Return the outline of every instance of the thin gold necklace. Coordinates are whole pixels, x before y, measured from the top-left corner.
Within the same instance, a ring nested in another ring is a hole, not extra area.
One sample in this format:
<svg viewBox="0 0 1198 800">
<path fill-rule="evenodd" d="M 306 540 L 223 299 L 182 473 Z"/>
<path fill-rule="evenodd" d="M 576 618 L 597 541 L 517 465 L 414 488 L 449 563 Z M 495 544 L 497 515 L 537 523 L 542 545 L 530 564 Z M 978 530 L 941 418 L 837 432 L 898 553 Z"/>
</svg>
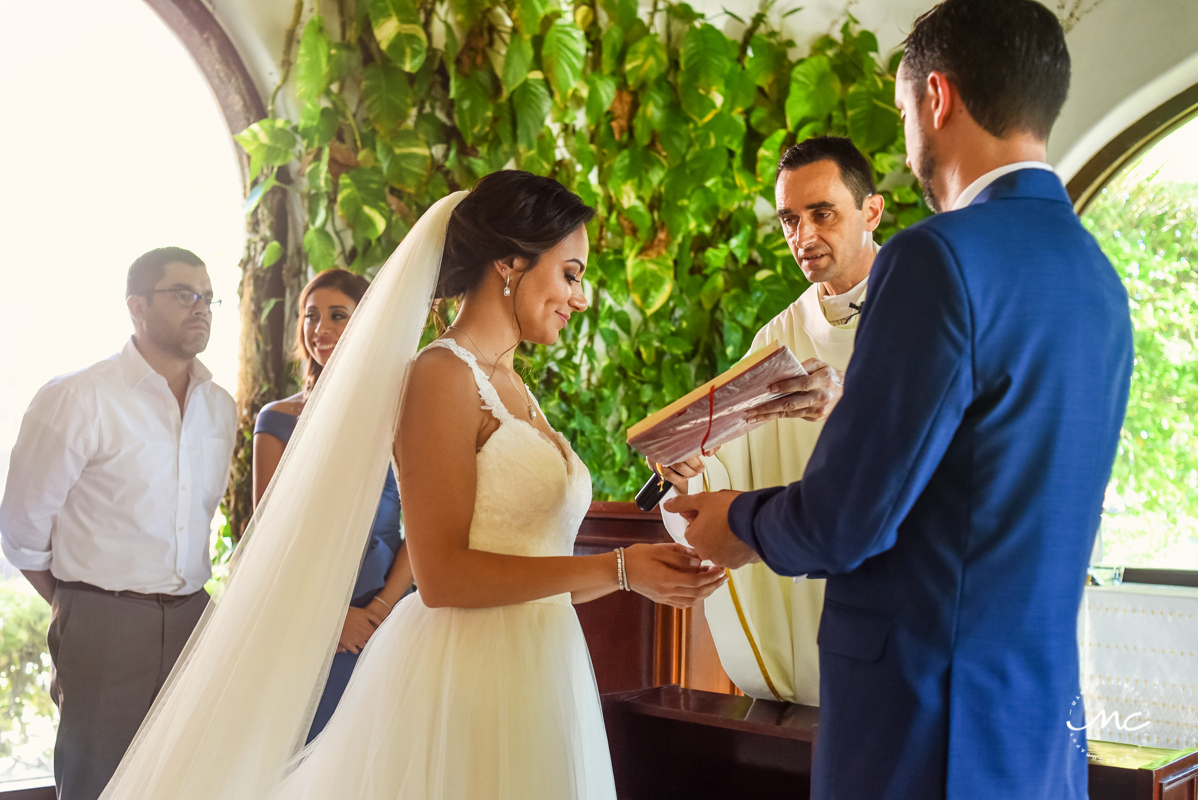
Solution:
<svg viewBox="0 0 1198 800">
<path fill-rule="evenodd" d="M 524 397 L 529 415 L 530 419 L 535 421 L 538 416 L 531 399 L 531 395 L 525 383 L 520 382 L 524 389 Z M 456 330 L 462 333 L 468 339 L 478 352 L 481 358 L 481 349 L 469 334 L 463 329 L 450 325 L 445 331 Z M 516 391 L 520 395 L 520 389 L 506 372 L 505 376 Z M 499 366 L 497 362 L 493 364 L 494 370 L 498 370 Z"/>
</svg>

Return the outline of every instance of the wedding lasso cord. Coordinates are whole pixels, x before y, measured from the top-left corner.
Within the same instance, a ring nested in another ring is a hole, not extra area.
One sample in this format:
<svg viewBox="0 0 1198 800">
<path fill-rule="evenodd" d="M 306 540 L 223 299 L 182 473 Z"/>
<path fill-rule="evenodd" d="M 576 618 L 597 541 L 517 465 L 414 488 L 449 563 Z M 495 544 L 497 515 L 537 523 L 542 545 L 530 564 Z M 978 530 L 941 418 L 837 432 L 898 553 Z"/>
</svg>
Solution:
<svg viewBox="0 0 1198 800">
<path fill-rule="evenodd" d="M 712 386 L 709 391 L 709 417 L 706 432 L 701 443 L 701 454 L 710 458 L 712 454 L 707 452 L 706 445 L 711 434 L 713 425 L 714 411 L 714 398 L 715 386 Z"/>
</svg>

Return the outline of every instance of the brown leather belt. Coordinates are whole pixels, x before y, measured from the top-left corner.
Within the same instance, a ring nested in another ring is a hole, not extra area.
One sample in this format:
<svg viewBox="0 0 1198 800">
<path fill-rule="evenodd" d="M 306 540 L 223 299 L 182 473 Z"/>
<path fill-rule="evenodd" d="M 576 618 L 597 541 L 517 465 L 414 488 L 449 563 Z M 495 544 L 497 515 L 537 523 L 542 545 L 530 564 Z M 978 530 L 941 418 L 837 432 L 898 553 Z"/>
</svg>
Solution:
<svg viewBox="0 0 1198 800">
<path fill-rule="evenodd" d="M 174 595 L 162 593 L 142 593 L 130 590 L 108 590 L 83 582 L 76 582 L 58 581 L 57 586 L 120 597 L 153 601 L 165 604 L 171 604 L 186 601 L 200 592 L 183 595 Z"/>
</svg>

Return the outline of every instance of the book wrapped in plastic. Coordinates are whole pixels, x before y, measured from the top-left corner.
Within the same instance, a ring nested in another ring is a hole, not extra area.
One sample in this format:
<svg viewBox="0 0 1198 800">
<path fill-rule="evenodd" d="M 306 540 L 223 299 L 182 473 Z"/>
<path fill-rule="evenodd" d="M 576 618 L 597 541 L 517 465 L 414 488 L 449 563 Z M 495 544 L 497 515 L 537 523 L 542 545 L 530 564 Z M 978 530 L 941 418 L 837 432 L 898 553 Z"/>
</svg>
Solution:
<svg viewBox="0 0 1198 800">
<path fill-rule="evenodd" d="M 796 356 L 786 347 L 775 341 L 747 356 L 725 372 L 629 428 L 627 434 L 628 445 L 655 464 L 672 465 L 700 454 L 709 454 L 718 446 L 746 434 L 763 423 L 748 423 L 752 411 L 761 405 L 784 396 L 788 393 L 771 391 L 771 385 L 807 374 Z"/>
</svg>

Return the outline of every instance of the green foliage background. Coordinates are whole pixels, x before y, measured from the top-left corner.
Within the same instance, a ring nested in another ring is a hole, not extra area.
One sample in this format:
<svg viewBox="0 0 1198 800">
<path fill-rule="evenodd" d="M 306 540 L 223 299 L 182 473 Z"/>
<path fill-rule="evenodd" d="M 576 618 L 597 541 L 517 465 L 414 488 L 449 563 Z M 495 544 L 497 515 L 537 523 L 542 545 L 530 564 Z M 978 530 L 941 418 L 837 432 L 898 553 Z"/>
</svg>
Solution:
<svg viewBox="0 0 1198 800">
<path fill-rule="evenodd" d="M 43 751 L 31 754 L 29 744 L 36 736 L 46 734 L 46 720 L 57 720 L 57 711 L 49 695 L 50 661 L 45 639 L 50 619 L 50 606 L 26 584 L 22 577 L 0 582 L 0 773 L 16 776 L 48 774 L 52 760 L 52 742 Z"/>
<path fill-rule="evenodd" d="M 301 106 L 297 121 L 272 115 L 237 136 L 258 179 L 248 207 L 288 174 L 300 176 L 285 185 L 301 197 L 309 219 L 303 248 L 314 271 L 340 266 L 371 276 L 431 203 L 497 169 L 518 168 L 554 177 L 599 210 L 589 229 L 592 251 L 587 280 L 591 309 L 553 347 L 525 349 L 528 371 L 551 423 L 566 433 L 592 471 L 596 499 L 629 499 L 647 474 L 624 444 L 625 427 L 721 371 L 743 355 L 755 331 L 808 287 L 772 216 L 774 170 L 781 150 L 798 140 L 826 133 L 850 136 L 869 157 L 885 190 L 888 212 L 879 239 L 929 214 L 905 168 L 901 126 L 893 103 L 896 56 L 881 62 L 876 37 L 849 17 L 837 35 L 819 37 L 808 55 L 794 59 L 795 44 L 779 31 L 781 18 L 768 4 L 750 20 L 720 16 L 743 33 L 733 39 L 685 3 L 656 2 L 645 15 L 634 0 L 603 0 L 562 5 L 558 0 L 370 0 L 339 4 L 337 18 L 312 17 L 304 21 L 294 64 L 294 92 Z M 264 265 L 283 250 L 270 242 Z M 298 171 L 279 170 L 297 161 Z"/>
<path fill-rule="evenodd" d="M 1167 568 L 1198 569 L 1198 451 L 1195 438 L 1198 415 L 1198 340 L 1198 273 L 1198 185 L 1167 182 L 1132 167 L 1111 181 L 1081 216 L 1122 277 L 1128 290 L 1135 335 L 1135 362 L 1130 397 L 1108 498 L 1103 533 L 1106 562 Z"/>
</svg>

